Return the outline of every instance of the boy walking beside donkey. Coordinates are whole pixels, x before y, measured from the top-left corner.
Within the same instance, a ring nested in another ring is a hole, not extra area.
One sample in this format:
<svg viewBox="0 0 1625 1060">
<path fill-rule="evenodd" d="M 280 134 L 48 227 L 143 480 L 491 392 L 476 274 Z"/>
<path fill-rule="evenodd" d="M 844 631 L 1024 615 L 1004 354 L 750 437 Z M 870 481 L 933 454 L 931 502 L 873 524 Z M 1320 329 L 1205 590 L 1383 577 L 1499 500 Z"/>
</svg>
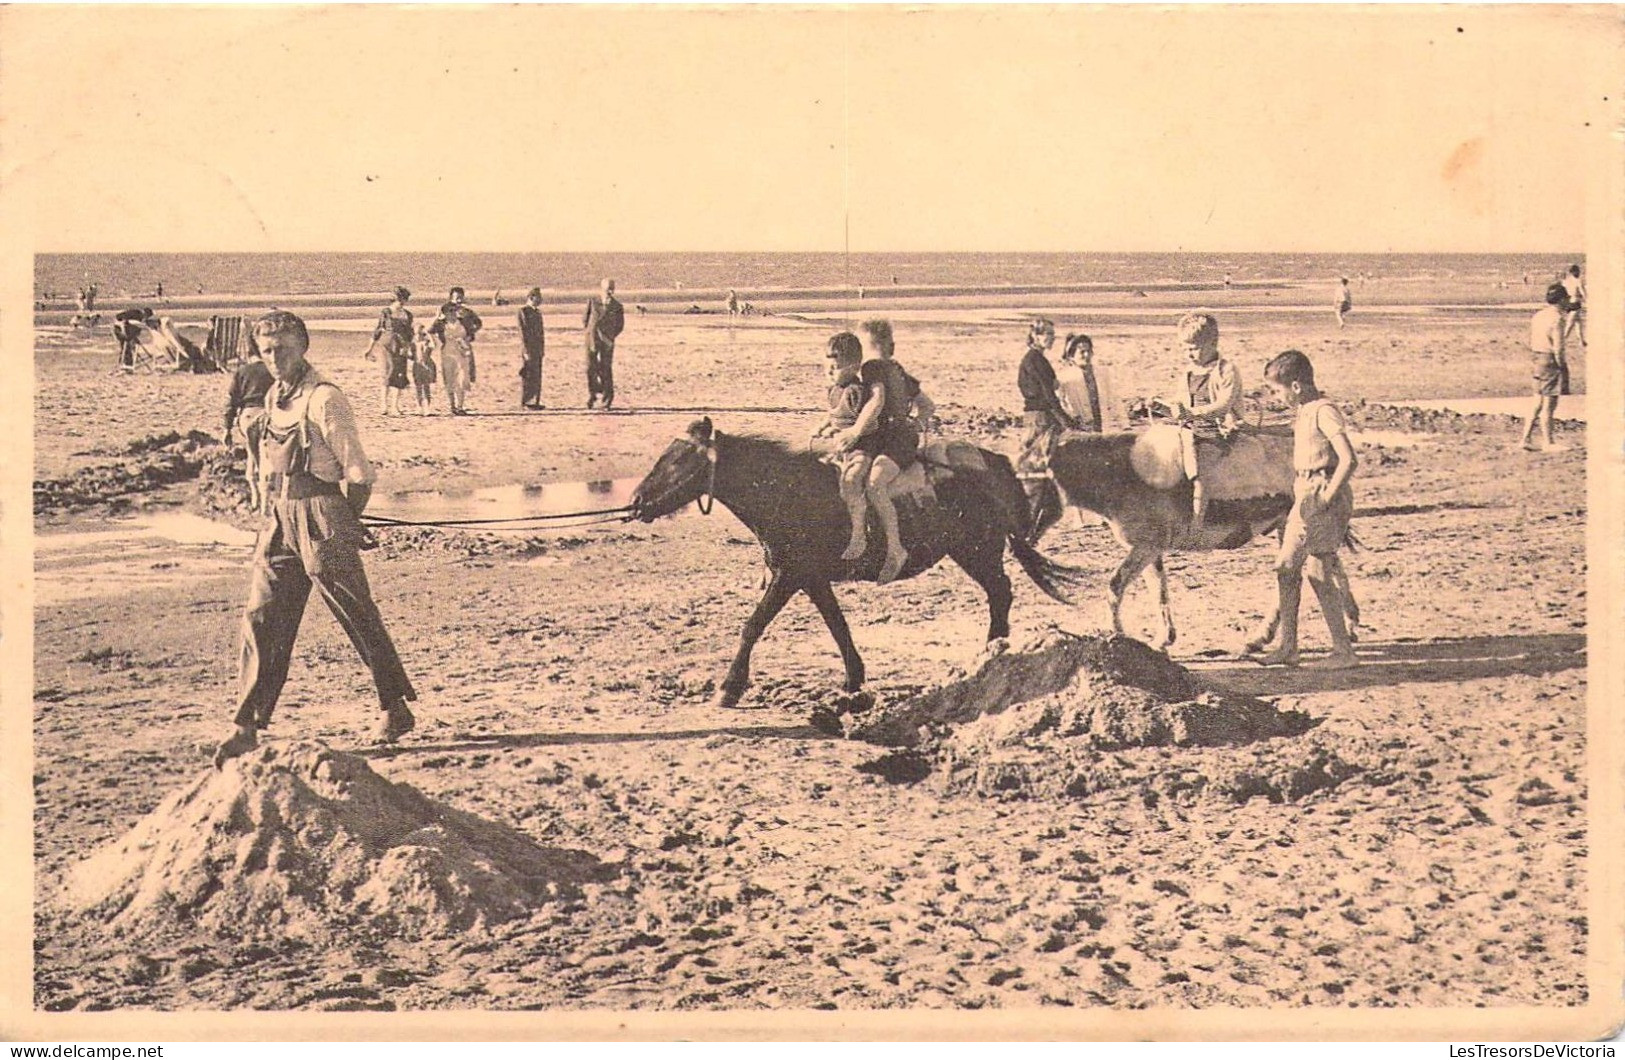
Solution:
<svg viewBox="0 0 1625 1060">
<path fill-rule="evenodd" d="M 1272 391 L 1294 408 L 1294 505 L 1286 523 L 1276 568 L 1279 603 L 1279 644 L 1257 660 L 1264 665 L 1298 666 L 1298 618 L 1305 567 L 1327 624 L 1333 646 L 1330 655 L 1305 665 L 1319 669 L 1342 669 L 1358 665 L 1345 621 L 1346 606 L 1341 587 L 1348 582 L 1337 553 L 1347 536 L 1354 506 L 1350 480 L 1358 464 L 1341 410 L 1317 390 L 1311 361 L 1300 351 L 1288 350 L 1273 358 L 1265 367 L 1265 380 Z"/>
</svg>

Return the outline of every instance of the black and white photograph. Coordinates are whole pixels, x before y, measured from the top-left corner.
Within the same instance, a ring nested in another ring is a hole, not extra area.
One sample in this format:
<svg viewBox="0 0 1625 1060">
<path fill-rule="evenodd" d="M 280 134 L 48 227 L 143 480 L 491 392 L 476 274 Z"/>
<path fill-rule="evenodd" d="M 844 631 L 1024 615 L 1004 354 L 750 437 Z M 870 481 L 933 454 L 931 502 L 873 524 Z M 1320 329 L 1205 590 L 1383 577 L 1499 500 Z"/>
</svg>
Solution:
<svg viewBox="0 0 1625 1060">
<path fill-rule="evenodd" d="M 1608 1040 L 1625 1018 L 1622 750 L 1622 24 L 1617 6 L 277 6 L 19 6 L 0 10 L 0 341 L 18 371 L 6 391 L 0 658 L 5 1037 L 11 1040 L 445 1038 Z"/>
</svg>

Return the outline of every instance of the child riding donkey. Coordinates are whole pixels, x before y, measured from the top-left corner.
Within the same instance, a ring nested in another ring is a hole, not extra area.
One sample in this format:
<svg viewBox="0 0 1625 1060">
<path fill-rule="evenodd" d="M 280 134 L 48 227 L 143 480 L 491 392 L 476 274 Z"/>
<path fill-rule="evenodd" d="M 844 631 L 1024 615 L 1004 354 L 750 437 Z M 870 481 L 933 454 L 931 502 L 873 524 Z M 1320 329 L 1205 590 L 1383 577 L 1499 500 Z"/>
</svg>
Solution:
<svg viewBox="0 0 1625 1060">
<path fill-rule="evenodd" d="M 895 579 L 907 560 L 890 488 L 914 462 L 919 451 L 920 433 L 917 422 L 928 422 L 936 409 L 917 381 L 894 358 L 894 340 L 889 322 L 876 319 L 863 323 L 861 345 L 863 356 L 857 367 L 857 385 L 862 388 L 863 402 L 852 425 L 834 430 L 835 450 L 840 459 L 842 496 L 851 517 L 851 537 L 841 559 L 848 562 L 860 561 L 868 549 L 867 512 L 872 507 L 884 533 L 886 550 L 877 581 L 883 584 Z M 831 339 L 832 355 L 840 341 L 843 358 L 850 360 L 850 332 Z"/>
</svg>

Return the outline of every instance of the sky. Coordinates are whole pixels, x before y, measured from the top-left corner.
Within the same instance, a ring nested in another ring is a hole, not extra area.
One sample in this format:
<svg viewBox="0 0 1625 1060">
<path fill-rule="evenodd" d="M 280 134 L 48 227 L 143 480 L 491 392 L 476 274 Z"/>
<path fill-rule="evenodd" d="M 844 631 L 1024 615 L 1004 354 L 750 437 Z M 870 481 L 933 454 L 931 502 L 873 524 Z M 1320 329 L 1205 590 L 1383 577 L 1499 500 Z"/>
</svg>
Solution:
<svg viewBox="0 0 1625 1060">
<path fill-rule="evenodd" d="M 1620 11 L 1611 8 L 825 7 L 799 8 L 0 8 L 0 185 L 34 250 L 558 250 L 1555 251 L 1581 248 L 1606 164 L 1617 164 Z"/>
</svg>

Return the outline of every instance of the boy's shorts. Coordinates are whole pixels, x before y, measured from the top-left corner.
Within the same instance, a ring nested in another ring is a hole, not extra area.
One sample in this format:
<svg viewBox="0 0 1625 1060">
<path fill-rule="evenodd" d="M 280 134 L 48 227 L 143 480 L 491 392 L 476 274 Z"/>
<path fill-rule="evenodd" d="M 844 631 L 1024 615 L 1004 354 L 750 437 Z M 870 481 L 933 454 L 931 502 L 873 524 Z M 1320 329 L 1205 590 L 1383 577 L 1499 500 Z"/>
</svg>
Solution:
<svg viewBox="0 0 1625 1060">
<path fill-rule="evenodd" d="M 872 455 L 861 450 L 855 448 L 844 452 L 831 450 L 821 457 L 823 461 L 832 465 L 844 474 L 850 472 L 855 474 L 864 471 L 874 458 Z"/>
<path fill-rule="evenodd" d="M 1353 511 L 1352 489 L 1348 481 L 1327 501 L 1320 495 L 1331 475 L 1327 472 L 1299 473 L 1294 482 L 1294 506 L 1286 521 L 1279 557 L 1280 566 L 1301 567 L 1307 557 L 1333 554 L 1346 542 Z"/>
<path fill-rule="evenodd" d="M 1560 364 L 1555 355 L 1548 352 L 1534 352 L 1531 358 L 1531 365 L 1534 383 L 1534 392 L 1536 396 L 1551 397 L 1568 393 L 1568 372 L 1566 364 Z"/>
</svg>

